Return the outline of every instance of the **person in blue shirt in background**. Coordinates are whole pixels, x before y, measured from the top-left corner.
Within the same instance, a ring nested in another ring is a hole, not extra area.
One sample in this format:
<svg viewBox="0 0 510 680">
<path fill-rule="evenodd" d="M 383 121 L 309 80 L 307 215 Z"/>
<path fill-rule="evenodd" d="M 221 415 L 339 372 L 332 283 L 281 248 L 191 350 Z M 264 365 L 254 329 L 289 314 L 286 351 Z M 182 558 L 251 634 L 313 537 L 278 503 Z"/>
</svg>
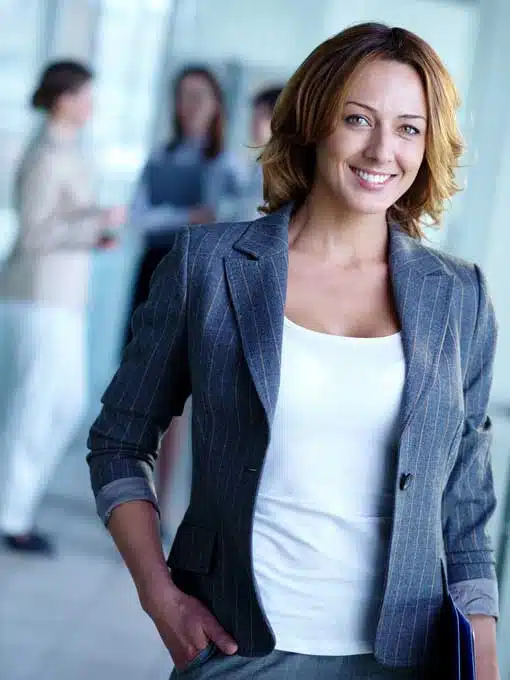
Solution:
<svg viewBox="0 0 510 680">
<path fill-rule="evenodd" d="M 175 230 L 186 225 L 214 222 L 219 211 L 224 219 L 230 207 L 237 210 L 238 201 L 246 182 L 246 171 L 239 160 L 225 149 L 226 115 L 223 91 L 216 77 L 207 67 L 192 64 L 179 72 L 173 83 L 173 138 L 152 152 L 142 172 L 136 188 L 130 211 L 130 223 L 143 241 L 143 252 L 135 284 L 125 341 L 126 346 L 131 338 L 131 317 L 135 309 L 147 299 L 152 274 L 167 252 Z M 162 508 L 173 464 L 187 434 L 187 413 L 173 421 L 162 442 L 157 481 L 157 492 Z"/>
<path fill-rule="evenodd" d="M 251 114 L 250 127 L 251 147 L 258 157 L 271 138 L 271 120 L 276 103 L 284 85 L 279 86 L 270 86 L 259 90 L 253 97 L 251 101 Z M 252 163 L 248 173 L 247 179 L 239 205 L 238 218 L 242 220 L 254 220 L 262 216 L 258 209 L 263 203 L 263 176 L 261 164 L 257 161 Z"/>
</svg>

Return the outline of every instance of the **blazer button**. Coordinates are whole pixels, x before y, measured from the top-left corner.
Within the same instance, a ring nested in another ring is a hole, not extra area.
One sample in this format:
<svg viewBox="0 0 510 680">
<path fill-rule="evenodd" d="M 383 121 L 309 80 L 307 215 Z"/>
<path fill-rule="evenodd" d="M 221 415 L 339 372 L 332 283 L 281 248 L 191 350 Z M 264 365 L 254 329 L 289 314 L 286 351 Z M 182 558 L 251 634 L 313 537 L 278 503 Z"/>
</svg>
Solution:
<svg viewBox="0 0 510 680">
<path fill-rule="evenodd" d="M 399 488 L 403 491 L 408 489 L 411 483 L 413 478 L 413 474 L 411 473 L 403 473 L 400 477 Z"/>
</svg>

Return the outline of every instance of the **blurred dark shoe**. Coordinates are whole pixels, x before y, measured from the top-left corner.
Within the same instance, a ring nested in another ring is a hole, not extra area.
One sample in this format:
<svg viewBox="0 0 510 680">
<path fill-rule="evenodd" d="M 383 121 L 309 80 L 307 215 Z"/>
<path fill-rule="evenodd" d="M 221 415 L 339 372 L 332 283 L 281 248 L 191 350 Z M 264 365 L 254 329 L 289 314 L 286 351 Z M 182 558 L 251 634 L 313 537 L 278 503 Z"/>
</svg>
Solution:
<svg viewBox="0 0 510 680">
<path fill-rule="evenodd" d="M 44 536 L 33 531 L 32 533 L 20 535 L 11 535 L 7 534 L 3 535 L 3 542 L 5 546 L 11 550 L 23 553 L 29 553 L 49 556 L 54 554 L 55 550 L 54 546 L 50 540 Z"/>
</svg>

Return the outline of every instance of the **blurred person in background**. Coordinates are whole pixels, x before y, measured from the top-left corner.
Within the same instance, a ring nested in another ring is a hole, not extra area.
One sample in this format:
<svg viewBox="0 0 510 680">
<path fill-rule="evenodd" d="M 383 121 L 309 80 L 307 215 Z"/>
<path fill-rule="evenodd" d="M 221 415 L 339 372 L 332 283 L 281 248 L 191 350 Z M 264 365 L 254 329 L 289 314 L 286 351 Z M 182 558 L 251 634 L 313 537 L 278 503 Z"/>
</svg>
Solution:
<svg viewBox="0 0 510 680">
<path fill-rule="evenodd" d="M 5 406 L 0 415 L 0 453 L 8 459 L 0 510 L 0 529 L 5 545 L 12 550 L 49 554 L 53 547 L 49 539 L 34 528 L 34 513 L 56 464 L 68 447 L 81 422 L 86 404 L 85 310 L 92 251 L 114 245 L 116 230 L 124 222 L 125 212 L 120 206 L 106 209 L 99 206 L 93 193 L 91 171 L 80 150 L 78 135 L 92 114 L 92 73 L 86 65 L 72 61 L 60 61 L 47 66 L 32 97 L 32 106 L 46 115 L 43 127 L 22 158 L 15 182 L 15 207 L 18 218 L 18 234 L 12 253 L 0 271 L 0 337 L 3 342 L 3 358 L 8 370 L 8 380 L 1 380 Z"/>
<path fill-rule="evenodd" d="M 490 454 L 492 429 L 487 413 L 496 340 L 496 322 L 486 283 L 480 268 L 424 245 L 424 221 L 437 223 L 457 188 L 455 174 L 463 147 L 456 119 L 459 100 L 455 85 L 438 55 L 424 40 L 404 29 L 373 23 L 352 26 L 315 48 L 282 90 L 273 117 L 271 138 L 263 153 L 265 216 L 256 221 L 181 229 L 168 256 L 155 274 L 148 301 L 134 316 L 134 340 L 103 398 L 103 410 L 90 431 L 88 460 L 99 512 L 131 572 L 142 606 L 155 624 L 176 665 L 172 679 L 182 672 L 194 680 L 338 680 L 455 679 L 456 650 L 450 627 L 461 611 L 474 631 L 478 680 L 499 680 L 495 635 L 498 599 L 494 554 L 486 526 L 496 506 Z M 157 504 L 151 481 L 159 437 L 192 393 L 193 469 L 190 502 L 166 562 L 159 539 Z"/>
<path fill-rule="evenodd" d="M 133 229 L 142 235 L 144 249 L 136 282 L 127 331 L 126 344 L 131 338 L 130 320 L 133 312 L 148 296 L 150 280 L 158 264 L 168 252 L 176 230 L 186 225 L 214 222 L 220 210 L 223 218 L 228 213 L 230 204 L 235 209 L 246 180 L 246 171 L 236 157 L 225 150 L 226 114 L 223 92 L 217 79 L 209 69 L 196 65 L 186 67 L 177 75 L 173 84 L 173 139 L 152 153 L 141 175 L 131 208 L 130 221 Z M 159 502 L 164 507 L 172 470 L 188 435 L 189 417 L 185 414 L 180 418 L 174 419 L 162 441 L 156 483 Z"/>
<path fill-rule="evenodd" d="M 251 118 L 250 122 L 251 134 L 251 146 L 258 156 L 271 138 L 271 120 L 276 103 L 283 87 L 275 87 L 262 88 L 253 98 L 251 105 Z M 261 166 L 257 159 L 252 163 L 239 203 L 238 216 L 239 220 L 251 220 L 259 218 L 262 214 L 259 210 L 263 203 L 263 174 Z"/>
</svg>

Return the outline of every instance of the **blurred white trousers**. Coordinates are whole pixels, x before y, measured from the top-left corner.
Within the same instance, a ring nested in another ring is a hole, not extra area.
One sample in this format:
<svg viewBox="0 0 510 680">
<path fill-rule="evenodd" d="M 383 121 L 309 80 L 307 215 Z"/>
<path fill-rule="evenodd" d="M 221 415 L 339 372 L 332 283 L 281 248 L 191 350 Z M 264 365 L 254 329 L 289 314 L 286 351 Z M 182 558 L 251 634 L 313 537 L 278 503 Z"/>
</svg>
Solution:
<svg viewBox="0 0 510 680">
<path fill-rule="evenodd" d="M 14 534 L 28 533 L 33 527 L 35 512 L 56 464 L 68 448 L 84 414 L 86 403 L 86 380 L 85 321 L 83 312 L 39 305 L 35 303 L 1 302 L 0 307 L 0 380 L 0 454 L 5 472 L 2 476 L 3 486 L 0 490 L 0 532 Z"/>
</svg>

